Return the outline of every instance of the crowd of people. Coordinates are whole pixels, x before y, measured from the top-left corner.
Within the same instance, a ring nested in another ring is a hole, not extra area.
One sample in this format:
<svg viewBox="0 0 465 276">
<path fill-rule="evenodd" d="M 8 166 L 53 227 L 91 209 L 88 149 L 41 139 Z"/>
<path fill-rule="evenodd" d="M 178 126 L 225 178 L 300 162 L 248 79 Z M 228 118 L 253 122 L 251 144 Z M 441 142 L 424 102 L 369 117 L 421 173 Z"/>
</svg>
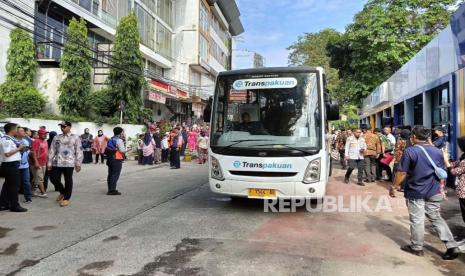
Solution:
<svg viewBox="0 0 465 276">
<path fill-rule="evenodd" d="M 23 204 L 30 204 L 34 197 L 43 199 L 48 198 L 47 192 L 50 181 L 53 185 L 56 192 L 60 192 L 57 201 L 61 207 L 69 206 L 73 188 L 73 173 L 81 171 L 81 164 L 91 163 L 100 164 L 106 164 L 108 168 L 107 185 L 108 190 L 107 195 L 122 195 L 117 189 L 117 184 L 127 152 L 132 148 L 127 143 L 124 131 L 120 126 L 113 129 L 113 136 L 107 137 L 101 129 L 94 138 L 87 127 L 82 135 L 71 134 L 72 123 L 65 121 L 59 124 L 62 133 L 49 132 L 44 125 L 36 131 L 13 123 L 7 123 L 4 127 L 5 134 L 0 139 L 0 172 L 5 181 L 2 187 L 0 198 L 0 211 L 9 210 L 13 212 L 24 212 L 28 210 L 19 203 L 19 193 L 24 196 Z M 171 169 L 179 169 L 181 165 L 181 157 L 195 156 L 199 164 L 206 163 L 208 156 L 208 126 L 200 127 L 196 125 L 189 126 L 185 123 L 176 125 L 169 131 L 162 134 L 157 123 L 149 122 L 146 133 L 140 136 L 137 144 L 139 165 L 150 165 L 170 162 Z"/>
<path fill-rule="evenodd" d="M 334 151 L 332 155 L 334 159 L 339 159 L 342 168 L 346 170 L 344 181 L 349 185 L 352 172 L 357 169 L 357 184 L 364 187 L 366 183 L 384 180 L 392 183 L 389 193 L 391 197 L 396 197 L 398 192 L 403 192 L 405 197 L 410 219 L 411 243 L 400 248 L 405 251 L 418 256 L 423 256 L 425 217 L 430 220 L 436 232 L 447 248 L 442 257 L 446 260 L 456 259 L 460 253 L 458 245 L 445 220 L 441 217 L 440 210 L 441 201 L 446 198 L 446 184 L 455 189 L 458 199 L 463 219 L 465 223 L 465 137 L 459 137 L 457 143 L 463 155 L 457 160 L 451 160 L 450 147 L 446 134 L 446 130 L 442 127 L 437 127 L 432 130 L 422 126 L 411 127 L 405 126 L 396 128 L 393 134 L 391 127 L 386 127 L 381 131 L 380 129 L 358 128 L 351 130 L 342 129 L 333 133 L 332 142 Z"/>
<path fill-rule="evenodd" d="M 162 134 L 159 126 L 154 123 L 149 123 L 145 134 L 139 135 L 138 143 L 138 161 L 140 165 L 150 165 L 164 163 L 169 161 L 171 169 L 179 169 L 181 166 L 181 158 L 186 158 L 186 156 L 196 157 L 198 164 L 205 164 L 208 158 L 208 134 L 209 136 L 208 126 L 202 127 L 195 125 L 190 127 L 185 124 L 181 125 L 176 125 L 169 131 Z"/>
<path fill-rule="evenodd" d="M 81 163 L 92 163 L 92 151 L 96 152 L 96 164 L 100 156 L 102 164 L 105 156 L 108 169 L 107 179 L 108 189 L 107 195 L 122 195 L 116 188 L 117 182 L 121 172 L 124 155 L 127 151 L 124 141 L 124 130 L 118 126 L 113 129 L 114 135 L 108 140 L 100 130 L 95 140 L 86 128 L 84 135 L 79 136 L 71 133 L 72 123 L 65 121 L 59 124 L 62 133 L 58 134 L 53 131 L 47 132 L 45 125 L 37 131 L 32 131 L 25 127 L 12 123 L 7 123 L 4 127 L 5 135 L 0 138 L 0 159 L 1 165 L 0 170 L 1 176 L 5 178 L 0 195 L 0 211 L 9 210 L 13 212 L 26 212 L 19 202 L 19 194 L 23 194 L 25 204 L 31 204 L 33 197 L 46 199 L 49 181 L 53 184 L 55 191 L 60 193 L 56 200 L 61 207 L 69 206 L 73 188 L 73 173 L 81 171 Z"/>
</svg>

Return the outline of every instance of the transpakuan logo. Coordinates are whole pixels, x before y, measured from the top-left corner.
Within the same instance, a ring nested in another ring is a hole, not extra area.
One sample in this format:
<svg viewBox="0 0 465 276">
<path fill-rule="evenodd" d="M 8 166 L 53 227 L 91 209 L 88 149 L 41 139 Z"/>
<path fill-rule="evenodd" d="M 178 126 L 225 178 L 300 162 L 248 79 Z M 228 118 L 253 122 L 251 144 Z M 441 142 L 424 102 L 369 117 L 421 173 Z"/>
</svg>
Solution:
<svg viewBox="0 0 465 276">
<path fill-rule="evenodd" d="M 248 168 L 267 169 L 292 169 L 292 164 L 288 163 L 277 163 L 273 162 L 267 163 L 252 163 L 244 161 L 242 162 L 238 161 L 234 161 L 233 166 L 236 168 L 240 168 L 240 167 L 244 168 Z"/>
<path fill-rule="evenodd" d="M 233 83 L 233 87 L 235 90 L 254 89 L 273 89 L 288 88 L 292 88 L 296 87 L 298 83 L 295 78 L 261 78 L 259 79 L 249 79 L 237 80 Z"/>
</svg>

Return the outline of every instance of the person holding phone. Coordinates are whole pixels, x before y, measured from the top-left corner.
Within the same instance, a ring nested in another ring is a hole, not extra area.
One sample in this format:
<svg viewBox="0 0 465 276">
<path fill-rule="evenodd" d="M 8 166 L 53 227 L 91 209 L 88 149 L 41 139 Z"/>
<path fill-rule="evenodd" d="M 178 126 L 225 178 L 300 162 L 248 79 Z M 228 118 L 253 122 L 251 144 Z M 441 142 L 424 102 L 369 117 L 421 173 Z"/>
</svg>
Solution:
<svg viewBox="0 0 465 276">
<path fill-rule="evenodd" d="M 28 210 L 20 206 L 18 198 L 18 190 L 21 180 L 19 167 L 21 159 L 21 152 L 27 148 L 27 145 L 18 143 L 14 137 L 17 135 L 17 129 L 18 125 L 14 123 L 7 123 L 4 127 L 6 135 L 0 139 L 0 153 L 1 169 L 5 178 L 0 195 L 0 211 L 9 210 L 12 212 L 25 212 Z"/>
</svg>

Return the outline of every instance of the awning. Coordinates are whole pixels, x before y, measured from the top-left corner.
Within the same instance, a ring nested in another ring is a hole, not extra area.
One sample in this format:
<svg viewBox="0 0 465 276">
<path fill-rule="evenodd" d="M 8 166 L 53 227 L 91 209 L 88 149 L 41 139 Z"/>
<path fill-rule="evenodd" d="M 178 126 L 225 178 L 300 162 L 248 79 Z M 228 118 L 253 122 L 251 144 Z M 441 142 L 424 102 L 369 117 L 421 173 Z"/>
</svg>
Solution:
<svg viewBox="0 0 465 276">
<path fill-rule="evenodd" d="M 149 86 L 151 89 L 164 94 L 167 96 L 176 98 L 179 96 L 178 95 L 176 87 L 174 87 L 168 84 L 158 80 L 153 80 L 153 79 L 149 81 Z"/>
</svg>

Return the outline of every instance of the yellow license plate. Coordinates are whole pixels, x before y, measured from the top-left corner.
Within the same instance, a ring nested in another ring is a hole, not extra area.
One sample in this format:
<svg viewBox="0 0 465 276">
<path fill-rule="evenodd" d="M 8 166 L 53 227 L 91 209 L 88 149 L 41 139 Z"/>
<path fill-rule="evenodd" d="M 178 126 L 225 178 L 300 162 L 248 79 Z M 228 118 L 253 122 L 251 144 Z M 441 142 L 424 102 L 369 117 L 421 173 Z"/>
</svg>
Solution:
<svg viewBox="0 0 465 276">
<path fill-rule="evenodd" d="M 251 188 L 253 189 L 249 189 L 248 197 L 268 198 L 276 198 L 276 191 L 272 189 L 257 189 Z"/>
</svg>

